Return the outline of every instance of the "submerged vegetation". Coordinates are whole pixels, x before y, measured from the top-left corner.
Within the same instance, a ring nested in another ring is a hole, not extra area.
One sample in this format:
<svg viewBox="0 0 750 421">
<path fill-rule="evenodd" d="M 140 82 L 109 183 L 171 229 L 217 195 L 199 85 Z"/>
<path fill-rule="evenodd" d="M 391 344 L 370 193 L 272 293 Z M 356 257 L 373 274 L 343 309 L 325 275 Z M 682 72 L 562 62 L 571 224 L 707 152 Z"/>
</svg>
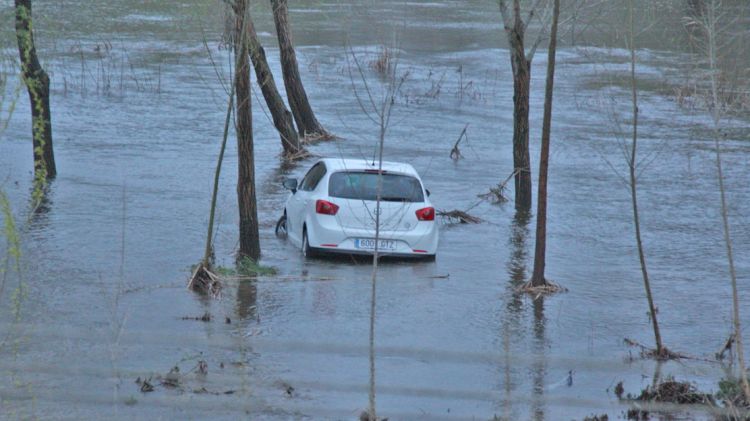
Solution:
<svg viewBox="0 0 750 421">
<path fill-rule="evenodd" d="M 275 275 L 279 272 L 276 268 L 262 265 L 247 256 L 237 261 L 236 267 L 217 267 L 216 272 L 221 276 L 237 276 L 246 277 L 269 276 Z"/>
</svg>

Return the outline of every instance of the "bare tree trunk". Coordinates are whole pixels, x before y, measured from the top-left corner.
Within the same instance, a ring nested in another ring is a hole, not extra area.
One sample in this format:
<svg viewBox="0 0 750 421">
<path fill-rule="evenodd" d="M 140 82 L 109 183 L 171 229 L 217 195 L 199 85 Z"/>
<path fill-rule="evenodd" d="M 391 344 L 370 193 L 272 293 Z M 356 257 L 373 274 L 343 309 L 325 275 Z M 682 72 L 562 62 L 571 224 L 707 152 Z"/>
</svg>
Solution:
<svg viewBox="0 0 750 421">
<path fill-rule="evenodd" d="M 280 135 L 281 141 L 285 156 L 290 157 L 297 155 L 303 150 L 297 133 L 294 126 L 292 115 L 287 108 L 276 86 L 273 75 L 267 61 L 264 49 L 258 39 L 250 14 L 248 13 L 247 18 L 248 20 L 246 24 L 248 33 L 249 50 L 255 70 L 257 81 L 273 119 L 273 123 Z"/>
<path fill-rule="evenodd" d="M 280 53 L 283 77 L 288 101 L 298 129 L 301 136 L 309 136 L 323 138 L 331 137 L 318 121 L 311 107 L 299 73 L 298 63 L 296 58 L 288 16 L 287 0 L 271 0 Z"/>
<path fill-rule="evenodd" d="M 369 359 L 370 371 L 368 401 L 368 421 L 377 421 L 375 387 L 376 383 L 375 350 L 375 331 L 376 309 L 376 292 L 379 257 L 380 225 L 380 215 L 382 196 L 382 172 L 383 154 L 385 134 L 387 128 L 386 124 L 385 108 L 388 106 L 384 104 L 383 109 L 379 114 L 380 118 L 380 132 L 378 150 L 378 174 L 376 196 L 375 229 L 375 245 L 372 263 L 371 290 L 370 315 L 369 336 Z"/>
<path fill-rule="evenodd" d="M 235 82 L 236 104 L 236 129 L 238 148 L 238 179 L 237 186 L 239 213 L 239 250 L 237 258 L 248 257 L 257 261 L 260 256 L 260 248 L 256 198 L 255 179 L 250 80 L 249 55 L 248 43 L 243 41 L 242 30 L 250 25 L 247 7 L 247 0 L 236 0 L 234 5 L 235 17 L 235 43 L 234 48 L 236 64 Z"/>
<path fill-rule="evenodd" d="M 531 281 L 531 287 L 545 286 L 547 282 L 544 276 L 546 255 L 547 184 L 550 140 L 552 106 L 556 53 L 557 30 L 560 10 L 560 0 L 555 0 L 552 21 L 552 25 L 548 53 L 547 79 L 546 80 L 544 109 L 539 169 L 536 236 L 534 266 Z"/>
<path fill-rule="evenodd" d="M 232 111 L 234 104 L 234 92 L 231 92 L 227 107 L 223 136 L 214 176 L 214 180 L 212 192 L 211 203 L 209 213 L 209 219 L 205 249 L 203 258 L 201 264 L 205 267 L 210 269 L 212 263 L 211 259 L 213 248 L 212 242 L 213 236 L 213 229 L 218 192 L 219 182 L 228 135 Z M 232 91 L 235 89 L 232 86 Z"/>
<path fill-rule="evenodd" d="M 40 64 L 36 52 L 32 28 L 32 7 L 31 0 L 15 0 L 15 26 L 22 71 L 22 78 L 27 88 L 30 100 L 32 123 L 33 151 L 35 178 L 39 180 L 53 179 L 56 175 L 56 168 L 53 151 L 50 104 L 49 96 L 50 92 L 50 79 Z"/>
<path fill-rule="evenodd" d="M 633 0 L 630 0 L 629 4 L 630 18 L 630 48 L 631 58 L 630 62 L 632 107 L 633 116 L 631 152 L 628 161 L 630 180 L 631 195 L 636 239 L 640 264 L 649 307 L 650 317 L 652 322 L 656 345 L 656 358 L 663 358 L 663 347 L 657 317 L 656 309 L 653 300 L 641 236 L 638 210 L 637 197 L 636 154 L 637 150 L 638 126 L 638 103 L 635 70 L 636 61 L 635 50 L 635 37 Z"/>
<path fill-rule="evenodd" d="M 532 203 L 532 188 L 530 168 L 529 143 L 529 104 L 531 63 L 526 56 L 524 42 L 525 26 L 521 17 L 520 0 L 513 0 L 513 11 L 512 26 L 506 25 L 505 29 L 509 39 L 514 88 L 513 102 L 514 106 L 514 119 L 513 146 L 515 181 L 515 203 L 516 209 L 530 210 Z"/>
</svg>

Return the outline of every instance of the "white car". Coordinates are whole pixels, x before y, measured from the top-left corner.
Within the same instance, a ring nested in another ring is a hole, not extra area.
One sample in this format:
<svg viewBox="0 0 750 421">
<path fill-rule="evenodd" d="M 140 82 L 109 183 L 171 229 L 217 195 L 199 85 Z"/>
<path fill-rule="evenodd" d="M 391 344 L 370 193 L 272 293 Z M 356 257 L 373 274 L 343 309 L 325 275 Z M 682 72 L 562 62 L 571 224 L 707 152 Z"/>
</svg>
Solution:
<svg viewBox="0 0 750 421">
<path fill-rule="evenodd" d="M 295 178 L 287 178 L 282 184 L 292 192 L 285 205 L 284 214 L 277 225 L 277 233 L 286 234 L 289 240 L 301 249 L 306 257 L 322 253 L 373 254 L 376 246 L 376 221 L 379 212 L 378 253 L 386 256 L 417 257 L 429 260 L 434 260 L 438 245 L 438 231 L 434 208 L 429 200 L 429 191 L 425 189 L 419 176 L 412 166 L 405 163 L 383 162 L 380 175 L 377 162 L 355 159 L 325 158 L 315 163 L 299 183 Z M 378 180 L 382 175 L 381 202 L 378 210 L 377 202 Z"/>
</svg>

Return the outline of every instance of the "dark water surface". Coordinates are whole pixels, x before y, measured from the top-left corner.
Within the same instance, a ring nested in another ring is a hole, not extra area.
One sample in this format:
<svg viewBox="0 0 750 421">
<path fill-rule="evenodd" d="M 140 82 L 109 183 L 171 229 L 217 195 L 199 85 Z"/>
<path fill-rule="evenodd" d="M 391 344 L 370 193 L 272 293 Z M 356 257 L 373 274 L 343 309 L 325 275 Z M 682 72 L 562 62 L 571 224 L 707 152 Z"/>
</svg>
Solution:
<svg viewBox="0 0 750 421">
<path fill-rule="evenodd" d="M 223 125 L 226 97 L 203 43 L 204 37 L 222 75 L 228 74 L 226 51 L 219 49 L 223 12 L 216 2 L 67 2 L 35 2 L 40 53 L 53 78 L 53 123 L 58 170 L 45 209 L 23 225 L 22 300 L 13 296 L 19 277 L 12 272 L 0 299 L 0 332 L 6 340 L 0 350 L 0 418 L 85 419 L 355 419 L 367 405 L 370 268 L 366 262 L 303 260 L 299 251 L 272 233 L 286 196 L 279 182 L 285 175 L 299 176 L 312 160 L 285 169 L 279 161 L 280 145 L 262 103 L 254 101 L 257 181 L 263 264 L 276 267 L 280 274 L 253 280 L 229 280 L 220 300 L 206 300 L 184 289 L 190 266 L 201 259 L 213 171 Z M 653 342 L 635 249 L 628 190 L 617 174 L 627 173 L 614 119 L 628 132 L 627 53 L 599 27 L 562 46 L 558 56 L 550 178 L 547 275 L 570 291 L 537 300 L 513 292 L 529 276 L 532 264 L 534 219 L 515 214 L 513 205 L 479 204 L 470 212 L 486 221 L 478 225 L 442 225 L 438 257 L 435 263 L 385 262 L 379 272 L 376 332 L 378 414 L 395 419 L 579 419 L 594 413 L 622 414 L 626 409 L 611 392 L 619 380 L 631 394 L 651 383 L 656 371 L 694 382 L 704 391 L 715 391 L 722 367 L 695 361 L 654 365 L 623 344 L 625 336 L 649 345 Z M 375 58 L 380 45 L 397 41 L 400 72 L 410 72 L 398 99 L 385 147 L 386 159 L 408 161 L 418 168 L 438 209 L 465 209 L 479 202 L 477 196 L 511 174 L 512 90 L 510 67 L 494 2 L 352 2 L 321 1 L 290 6 L 302 75 L 319 120 L 341 139 L 309 147 L 315 155 L 366 157 L 373 155 L 378 129 L 363 115 L 352 92 L 345 44 L 349 42 L 365 65 Z M 673 95 L 691 60 L 679 37 L 679 26 L 644 37 L 639 57 L 641 157 L 655 158 L 640 179 L 642 228 L 665 345 L 698 357 L 712 357 L 730 334 L 731 293 L 723 243 L 710 121 L 701 110 L 678 106 Z M 746 310 L 750 291 L 750 191 L 747 186 L 750 131 L 747 119 L 725 120 L 724 165 L 742 306 Z M 0 143 L 0 179 L 18 218 L 25 221 L 32 169 L 27 96 L 21 91 L 16 111 Z M 219 195 L 216 253 L 220 263 L 230 265 L 237 245 L 236 146 L 230 140 Z M 546 53 L 540 49 L 534 60 L 532 91 L 532 166 L 536 172 Z M 255 9 L 255 19 L 275 71 L 279 65 L 266 3 Z M 5 52 L 14 54 L 10 2 L 3 2 Z M 448 157 L 453 143 L 466 123 L 469 137 L 458 163 Z M 163 387 L 158 379 L 176 365 L 182 373 L 180 388 Z M 152 377 L 156 391 L 143 394 L 134 380 Z M 383 80 L 367 67 L 368 80 L 377 91 Z M 206 313 L 213 315 L 210 323 L 184 319 Z M 197 373 L 198 361 L 207 361 L 208 375 Z"/>
</svg>

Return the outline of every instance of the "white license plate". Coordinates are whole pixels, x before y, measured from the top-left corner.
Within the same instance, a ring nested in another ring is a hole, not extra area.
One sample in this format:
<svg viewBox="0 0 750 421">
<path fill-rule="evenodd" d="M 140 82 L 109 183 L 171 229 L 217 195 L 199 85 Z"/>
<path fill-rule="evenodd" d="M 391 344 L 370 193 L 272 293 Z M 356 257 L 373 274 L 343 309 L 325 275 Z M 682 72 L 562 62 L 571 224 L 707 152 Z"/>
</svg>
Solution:
<svg viewBox="0 0 750 421">
<path fill-rule="evenodd" d="M 355 244 L 356 248 L 366 250 L 374 250 L 376 242 L 375 239 L 361 238 L 355 239 Z M 392 251 L 396 249 L 396 244 L 394 240 L 390 240 L 380 239 L 378 246 L 378 250 L 388 251 Z"/>
</svg>

